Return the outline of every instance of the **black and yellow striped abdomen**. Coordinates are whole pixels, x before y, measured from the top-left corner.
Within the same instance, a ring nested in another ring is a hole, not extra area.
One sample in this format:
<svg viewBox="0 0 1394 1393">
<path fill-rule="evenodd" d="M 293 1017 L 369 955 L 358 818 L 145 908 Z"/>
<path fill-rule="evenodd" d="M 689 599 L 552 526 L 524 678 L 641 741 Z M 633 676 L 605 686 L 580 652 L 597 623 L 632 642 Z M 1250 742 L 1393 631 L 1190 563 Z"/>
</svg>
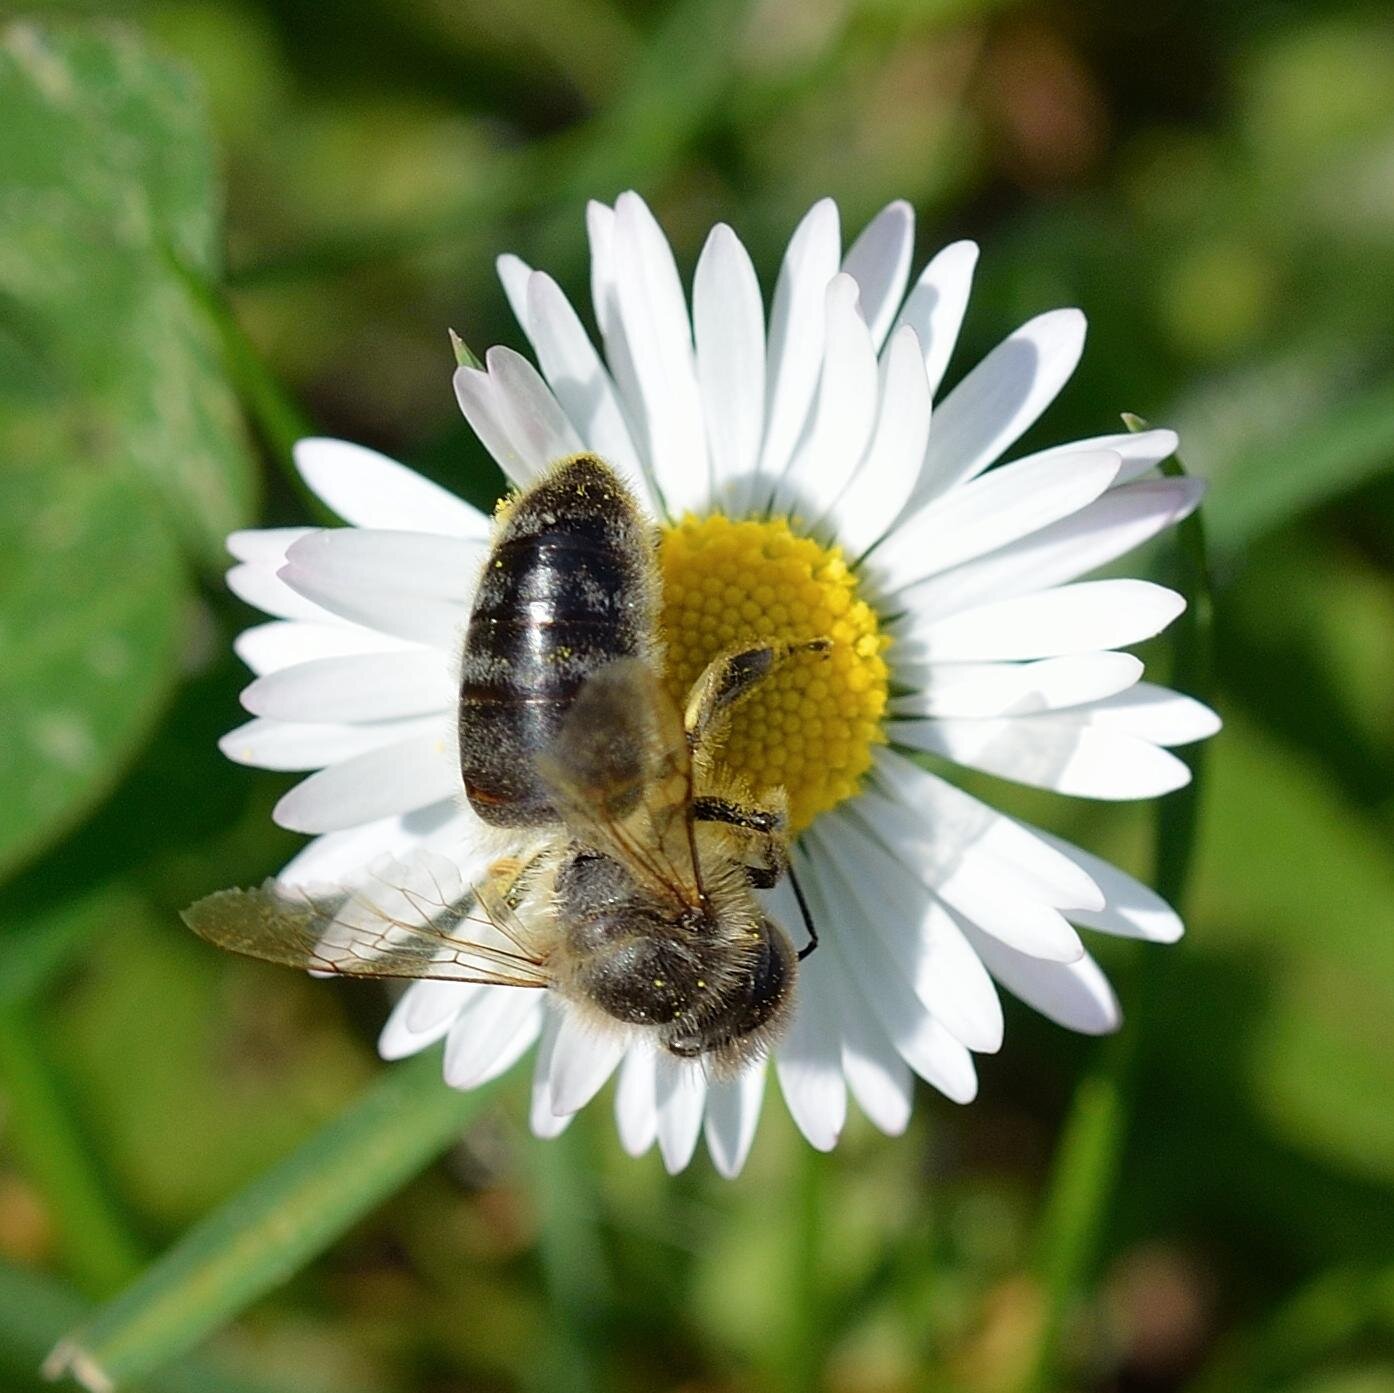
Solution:
<svg viewBox="0 0 1394 1393">
<path fill-rule="evenodd" d="M 554 821 L 556 814 L 535 771 L 536 756 L 550 745 L 583 679 L 617 657 L 650 657 L 655 647 L 657 584 L 653 540 L 630 494 L 608 466 L 594 455 L 580 455 L 559 463 L 547 477 L 518 498 L 501 523 L 483 573 L 469 621 L 462 658 L 458 715 L 460 765 L 467 797 L 480 817 L 496 826 L 523 827 Z"/>
</svg>

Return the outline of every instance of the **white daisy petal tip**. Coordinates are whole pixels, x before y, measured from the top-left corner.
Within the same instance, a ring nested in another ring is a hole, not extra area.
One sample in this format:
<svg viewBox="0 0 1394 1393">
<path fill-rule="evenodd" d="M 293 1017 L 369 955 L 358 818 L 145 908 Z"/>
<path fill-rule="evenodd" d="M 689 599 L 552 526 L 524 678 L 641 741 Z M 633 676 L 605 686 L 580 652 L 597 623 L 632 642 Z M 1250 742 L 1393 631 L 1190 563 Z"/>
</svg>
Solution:
<svg viewBox="0 0 1394 1393">
<path fill-rule="evenodd" d="M 332 511 L 350 525 L 421 531 L 481 539 L 488 534 L 488 523 L 482 514 L 457 496 L 387 456 L 362 446 L 332 438 L 308 437 L 297 441 L 293 449 L 294 464 L 308 488 Z"/>
<path fill-rule="evenodd" d="M 240 529 L 228 534 L 225 540 L 226 551 L 238 562 L 260 566 L 271 566 L 283 559 L 287 549 L 292 543 L 315 529 L 304 527 L 284 527 L 259 529 Z"/>
<path fill-rule="evenodd" d="M 516 320 L 525 333 L 529 333 L 530 316 L 528 306 L 528 288 L 531 277 L 535 274 L 530 266 L 519 257 L 511 253 L 505 253 L 496 258 L 495 269 Z"/>
</svg>

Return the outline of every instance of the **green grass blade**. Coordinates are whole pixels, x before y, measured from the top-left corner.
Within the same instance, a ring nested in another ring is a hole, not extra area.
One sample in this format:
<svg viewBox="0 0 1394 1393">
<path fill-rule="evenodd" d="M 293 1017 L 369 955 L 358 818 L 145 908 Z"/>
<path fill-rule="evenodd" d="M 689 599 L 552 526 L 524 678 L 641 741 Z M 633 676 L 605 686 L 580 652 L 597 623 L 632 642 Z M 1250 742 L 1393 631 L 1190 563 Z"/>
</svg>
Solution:
<svg viewBox="0 0 1394 1393">
<path fill-rule="evenodd" d="M 439 1052 L 431 1051 L 389 1068 L 352 1106 L 280 1164 L 198 1224 L 123 1293 L 59 1343 L 45 1368 L 54 1377 L 68 1372 L 93 1391 L 119 1388 L 159 1370 L 290 1276 L 447 1147 L 486 1103 L 490 1090 L 458 1093 L 441 1082 Z"/>
<path fill-rule="evenodd" d="M 1057 1151 L 1040 1222 L 1036 1264 L 1043 1306 L 1036 1344 L 1020 1385 L 1021 1393 L 1041 1393 L 1056 1386 L 1061 1339 L 1066 1320 L 1088 1279 L 1117 1184 L 1128 1120 L 1128 1098 L 1139 1042 L 1143 1034 L 1150 976 L 1139 971 L 1135 950 L 1130 1026 L 1101 1049 L 1096 1065 L 1078 1085 Z M 1176 538 L 1187 609 L 1172 629 L 1172 684 L 1204 700 L 1210 692 L 1213 603 L 1205 535 L 1200 517 L 1194 514 L 1179 525 Z M 1157 803 L 1154 850 L 1156 883 L 1160 892 L 1182 912 L 1196 844 L 1202 767 L 1195 747 L 1189 753 L 1192 783 Z M 1186 472 L 1174 458 L 1161 466 L 1164 473 L 1175 478 Z M 1126 417 L 1130 429 L 1142 429 L 1145 423 Z"/>
<path fill-rule="evenodd" d="M 45 1275 L 0 1261 L 0 1385 L 9 1393 L 32 1389 L 36 1393 L 46 1388 L 39 1365 L 59 1334 L 84 1318 L 89 1306 L 64 1286 Z M 290 1393 L 286 1385 L 247 1379 L 200 1360 L 187 1360 L 145 1382 L 146 1393 Z"/>
<path fill-rule="evenodd" d="M 93 1157 L 75 1123 L 58 1080 L 42 1048 L 36 1016 L 20 1002 L 0 1003 L 0 1082 L 4 1085 L 7 1139 L 42 1198 L 57 1231 L 66 1267 L 78 1284 L 91 1295 L 107 1295 L 127 1282 L 141 1266 L 141 1251 L 94 1165 Z"/>
<path fill-rule="evenodd" d="M 601 1231 L 588 1119 L 580 1119 L 558 1137 L 531 1143 L 533 1189 L 538 1209 L 539 1256 L 548 1307 L 549 1339 L 542 1345 L 529 1387 L 540 1393 L 592 1393 L 606 1386 L 602 1362 L 615 1293 Z"/>
<path fill-rule="evenodd" d="M 827 1308 L 825 1286 L 829 1254 L 824 1232 L 832 1181 L 828 1156 L 799 1141 L 795 1174 L 791 1177 L 787 1193 L 793 1219 L 788 1298 L 788 1325 L 783 1332 L 777 1380 L 783 1393 L 814 1393 L 822 1381 L 826 1353 L 830 1342 L 829 1329 L 831 1313 Z"/>
</svg>

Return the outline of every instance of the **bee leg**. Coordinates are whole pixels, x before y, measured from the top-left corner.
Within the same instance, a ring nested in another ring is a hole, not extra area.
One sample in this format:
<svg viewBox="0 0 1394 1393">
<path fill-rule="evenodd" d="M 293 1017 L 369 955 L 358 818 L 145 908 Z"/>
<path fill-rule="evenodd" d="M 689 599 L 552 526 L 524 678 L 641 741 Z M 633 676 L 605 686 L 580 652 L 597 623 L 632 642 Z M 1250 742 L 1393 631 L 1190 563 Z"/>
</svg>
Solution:
<svg viewBox="0 0 1394 1393">
<path fill-rule="evenodd" d="M 797 954 L 798 961 L 803 961 L 817 948 L 819 939 L 808 904 L 790 864 L 783 837 L 785 818 L 781 813 L 759 808 L 747 808 L 729 799 L 711 796 L 699 796 L 692 799 L 693 820 L 724 823 L 751 833 L 762 859 L 757 863 L 746 862 L 747 879 L 752 887 L 758 889 L 772 889 L 787 870 L 809 940 Z"/>
<path fill-rule="evenodd" d="M 768 889 L 776 885 L 788 866 L 783 835 L 786 820 L 781 812 L 755 807 L 745 807 L 729 799 L 712 796 L 699 796 L 692 799 L 693 820 L 726 824 L 749 834 L 752 845 L 745 863 L 748 881 L 753 888 Z"/>
<path fill-rule="evenodd" d="M 831 649 L 831 640 L 823 637 L 800 643 L 783 642 L 727 652 L 712 660 L 697 679 L 690 691 L 684 715 L 684 722 L 689 746 L 695 749 L 708 737 L 735 705 L 779 665 L 800 653 L 826 654 Z"/>
<path fill-rule="evenodd" d="M 808 936 L 808 942 L 796 954 L 797 960 L 801 962 L 811 955 L 819 945 L 819 938 L 805 897 L 791 866 L 789 870 L 789 877 L 804 923 Z"/>
<path fill-rule="evenodd" d="M 516 908 L 528 881 L 542 858 L 542 852 L 536 852 L 527 857 L 513 856 L 503 857 L 488 865 L 486 879 L 496 899 L 500 900 L 512 908 Z"/>
<path fill-rule="evenodd" d="M 692 815 L 694 820 L 720 823 L 737 827 L 747 831 L 768 835 L 779 833 L 783 829 L 784 821 L 783 815 L 775 811 L 758 808 L 746 808 L 730 799 L 713 796 L 697 796 L 692 799 Z"/>
</svg>

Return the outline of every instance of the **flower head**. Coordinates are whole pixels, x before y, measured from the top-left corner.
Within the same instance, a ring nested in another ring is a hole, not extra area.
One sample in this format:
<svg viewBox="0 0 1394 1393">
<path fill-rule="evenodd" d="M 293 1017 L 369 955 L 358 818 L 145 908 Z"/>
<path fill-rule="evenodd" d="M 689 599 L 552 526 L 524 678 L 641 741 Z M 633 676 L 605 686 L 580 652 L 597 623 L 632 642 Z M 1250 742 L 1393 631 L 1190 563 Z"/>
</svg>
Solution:
<svg viewBox="0 0 1394 1393">
<path fill-rule="evenodd" d="M 729 227 L 714 228 L 697 263 L 690 305 L 667 241 L 645 203 L 632 192 L 588 212 L 597 346 L 555 280 L 507 256 L 500 278 L 538 364 L 503 346 L 455 374 L 456 395 L 473 428 L 515 487 L 528 487 L 559 457 L 593 450 L 628 481 L 657 525 L 667 683 L 678 696 L 716 653 L 751 639 L 831 638 L 829 661 L 788 664 L 737 711 L 717 756 L 746 786 L 783 789 L 798 840 L 791 855 L 822 940 L 801 968 L 791 1024 L 770 1061 L 795 1122 L 815 1147 L 835 1145 L 850 1097 L 887 1133 L 905 1128 L 916 1074 L 961 1103 L 976 1093 L 973 1055 L 1001 1045 L 1000 986 L 1071 1029 L 1099 1034 L 1119 1025 L 1119 1005 L 1076 928 L 1165 942 L 1182 934 L 1176 914 L 1147 887 L 1083 850 L 996 812 L 945 777 L 952 764 L 1076 796 L 1119 800 L 1160 795 L 1185 783 L 1188 769 L 1168 749 L 1213 734 L 1215 715 L 1192 699 L 1141 681 L 1142 663 L 1122 650 L 1161 631 L 1184 607 L 1175 593 L 1139 579 L 1082 579 L 1182 518 L 1199 503 L 1200 484 L 1154 473 L 1177 443 L 1169 430 L 1106 435 L 998 463 L 1055 397 L 1082 353 L 1085 320 L 1077 310 L 1054 310 L 1025 323 L 936 401 L 966 307 L 978 249 L 962 241 L 942 250 L 909 285 L 913 216 L 905 203 L 890 204 L 842 254 L 837 206 L 819 202 L 792 235 L 767 314 L 751 259 Z M 236 533 L 231 588 L 276 619 L 241 634 L 237 650 L 258 676 L 242 697 L 255 719 L 224 738 L 229 757 L 262 767 L 313 771 L 277 805 L 278 822 L 316 837 L 280 876 L 287 887 L 362 883 L 382 857 L 442 857 L 466 883 L 499 854 L 499 840 L 463 804 L 455 750 L 455 663 L 491 525 L 475 508 L 378 454 L 340 441 L 305 440 L 296 452 L 304 479 L 350 527 Z M 532 1126 L 551 1136 L 617 1072 L 616 1112 L 623 1145 L 636 1154 L 657 1143 L 670 1170 L 686 1165 L 702 1132 L 721 1172 L 737 1173 L 752 1143 L 768 1070 L 762 1062 L 733 1080 L 709 1081 L 699 1066 L 590 1028 L 540 991 L 423 979 L 403 993 L 381 1037 L 382 1054 L 399 1058 L 445 1037 L 445 1080 L 466 1089 L 506 1071 L 535 1044 Z M 801 918 L 786 881 L 769 894 L 772 916 L 792 928 Z"/>
</svg>

